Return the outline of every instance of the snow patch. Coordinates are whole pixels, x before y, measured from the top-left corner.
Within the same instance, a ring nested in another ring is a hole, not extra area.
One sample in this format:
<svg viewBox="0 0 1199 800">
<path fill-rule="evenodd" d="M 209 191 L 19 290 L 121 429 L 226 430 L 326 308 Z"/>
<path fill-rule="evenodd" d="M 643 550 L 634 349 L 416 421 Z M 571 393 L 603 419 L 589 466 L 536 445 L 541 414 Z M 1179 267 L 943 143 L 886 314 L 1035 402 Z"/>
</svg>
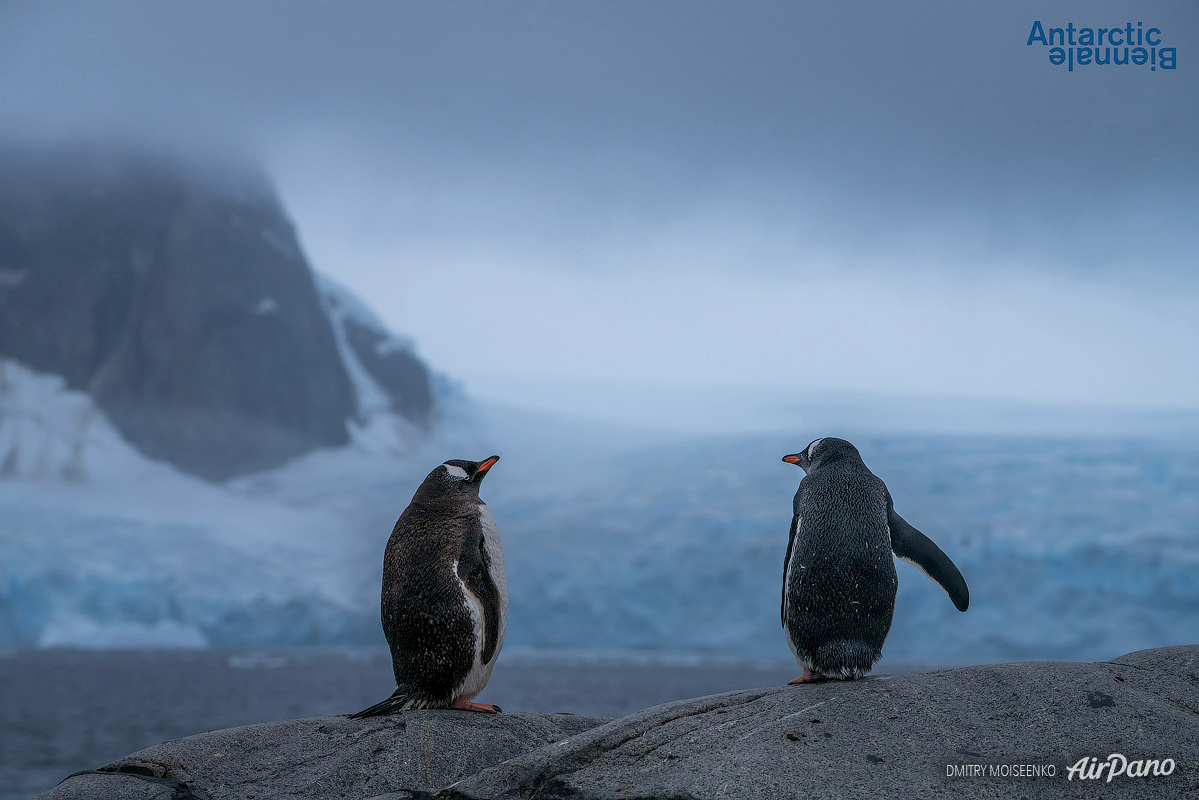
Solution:
<svg viewBox="0 0 1199 800">
<path fill-rule="evenodd" d="M 89 481 L 97 470 L 107 473 L 120 473 L 135 479 L 157 473 L 177 473 L 170 465 L 149 460 L 128 444 L 86 393 L 68 389 L 62 377 L 35 371 L 12 359 L 0 358 L 0 479 Z"/>
<path fill-rule="evenodd" d="M 348 426 L 353 446 L 398 456 L 411 455 L 428 439 L 426 432 L 409 420 L 393 411 L 391 397 L 372 376 L 349 343 L 345 321 L 351 320 L 376 331 L 385 338 L 375 346 L 385 346 L 391 350 L 412 350 L 411 342 L 391 335 L 369 309 L 350 293 L 326 277 L 317 275 L 317 285 L 325 311 L 330 320 L 338 350 L 350 378 L 357 401 L 356 417 Z"/>
<path fill-rule="evenodd" d="M 268 315 L 276 313 L 280 307 L 277 301 L 271 297 L 264 297 L 254 308 L 255 315 Z"/>
<path fill-rule="evenodd" d="M 318 272 L 314 272 L 316 285 L 327 310 L 332 309 L 339 319 L 352 319 L 359 324 L 371 329 L 386 338 L 386 346 L 392 350 L 401 349 L 411 352 L 416 348 L 412 340 L 391 332 L 373 311 L 354 294 L 327 276 Z"/>
<path fill-rule="evenodd" d="M 264 242 L 277 251 L 289 259 L 295 259 L 300 255 L 296 248 L 279 234 L 272 230 L 264 227 L 260 229 L 260 234 Z"/>
</svg>

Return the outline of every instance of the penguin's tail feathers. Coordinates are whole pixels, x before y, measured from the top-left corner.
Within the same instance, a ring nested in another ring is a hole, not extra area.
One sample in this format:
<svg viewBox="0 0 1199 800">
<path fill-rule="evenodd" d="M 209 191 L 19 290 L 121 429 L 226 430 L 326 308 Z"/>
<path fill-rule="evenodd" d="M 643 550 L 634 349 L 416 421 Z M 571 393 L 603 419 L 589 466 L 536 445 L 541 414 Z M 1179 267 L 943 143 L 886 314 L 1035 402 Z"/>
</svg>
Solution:
<svg viewBox="0 0 1199 800">
<path fill-rule="evenodd" d="M 415 699 L 414 693 L 400 686 L 386 699 L 361 711 L 349 715 L 348 719 L 360 719 L 377 716 L 383 716 L 398 712 L 412 705 Z"/>
<path fill-rule="evenodd" d="M 821 645 L 818 649 L 813 660 L 815 669 L 824 674 L 842 679 L 859 679 L 870 671 L 881 656 L 881 649 L 873 646 L 864 641 L 851 639 L 837 639 Z"/>
</svg>

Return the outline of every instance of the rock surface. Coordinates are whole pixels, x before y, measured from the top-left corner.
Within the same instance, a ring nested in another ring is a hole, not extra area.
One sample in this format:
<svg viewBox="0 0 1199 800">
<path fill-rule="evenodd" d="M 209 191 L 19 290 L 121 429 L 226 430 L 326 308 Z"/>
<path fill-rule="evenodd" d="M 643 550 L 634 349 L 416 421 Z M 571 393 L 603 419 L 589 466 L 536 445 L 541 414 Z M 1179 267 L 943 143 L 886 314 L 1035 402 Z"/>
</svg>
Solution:
<svg viewBox="0 0 1199 800">
<path fill-rule="evenodd" d="M 696 798 L 995 797 L 1054 798 L 1064 796 L 1165 797 L 1199 791 L 1199 646 L 1140 651 L 1106 663 L 1025 662 L 868 677 L 864 680 L 743 691 L 663 705 L 608 723 L 552 747 L 540 749 L 480 773 L 441 793 L 443 798 Z M 1173 775 L 1143 778 L 1117 777 L 1111 784 L 1093 780 L 1067 780 L 1067 767 L 1086 755 L 1104 759 L 1113 752 L 1132 758 L 1175 759 Z M 1053 777 L 947 777 L 947 765 L 1055 765 Z"/>
<path fill-rule="evenodd" d="M 54 789 L 39 796 L 44 800 L 75 798 L 115 798 L 135 800 L 214 800 L 296 798 L 364 798 L 381 795 L 420 796 L 515 756 L 581 732 L 606 720 L 564 714 L 548 715 L 518 714 L 485 715 L 467 712 L 421 711 L 354 722 L 343 717 L 322 717 L 226 729 L 170 741 L 139 752 L 93 772 L 70 777 Z"/>
<path fill-rule="evenodd" d="M 111 773 L 75 775 L 41 798 L 335 798 L 397 799 L 435 795 L 442 800 L 474 798 L 647 798 L 1128 797 L 1179 797 L 1199 793 L 1199 645 L 1139 651 L 1105 663 L 1026 662 L 874 676 L 859 681 L 745 690 L 661 705 L 614 721 L 559 715 L 502 714 L 494 717 L 453 712 L 409 712 L 395 717 L 354 722 L 338 716 L 218 731 L 162 744 L 105 767 Z M 1175 765 L 1170 775 L 1068 781 L 1068 768 L 1084 757 L 1106 758 L 1112 752 L 1136 759 L 1172 759 Z M 1039 777 L 990 773 L 995 769 L 1041 769 Z M 978 765 L 982 775 L 961 775 L 966 765 Z"/>
</svg>

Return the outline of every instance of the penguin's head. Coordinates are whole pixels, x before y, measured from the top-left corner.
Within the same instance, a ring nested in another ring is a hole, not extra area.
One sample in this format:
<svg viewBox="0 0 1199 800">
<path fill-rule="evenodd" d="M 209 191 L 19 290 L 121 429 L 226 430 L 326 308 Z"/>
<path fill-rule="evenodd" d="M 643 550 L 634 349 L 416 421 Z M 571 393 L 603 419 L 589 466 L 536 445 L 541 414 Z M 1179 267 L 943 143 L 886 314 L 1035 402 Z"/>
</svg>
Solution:
<svg viewBox="0 0 1199 800">
<path fill-rule="evenodd" d="M 489 470 L 499 459 L 499 455 L 494 455 L 480 462 L 457 459 L 448 460 L 433 470 L 426 478 L 422 488 L 427 487 L 437 490 L 452 492 L 478 492 L 478 487 Z"/>
<path fill-rule="evenodd" d="M 788 455 L 781 458 L 784 462 L 797 465 L 807 473 L 817 466 L 843 458 L 851 458 L 860 461 L 861 457 L 856 447 L 846 440 L 830 437 L 825 437 L 814 440 L 803 450 L 798 453 Z"/>
</svg>

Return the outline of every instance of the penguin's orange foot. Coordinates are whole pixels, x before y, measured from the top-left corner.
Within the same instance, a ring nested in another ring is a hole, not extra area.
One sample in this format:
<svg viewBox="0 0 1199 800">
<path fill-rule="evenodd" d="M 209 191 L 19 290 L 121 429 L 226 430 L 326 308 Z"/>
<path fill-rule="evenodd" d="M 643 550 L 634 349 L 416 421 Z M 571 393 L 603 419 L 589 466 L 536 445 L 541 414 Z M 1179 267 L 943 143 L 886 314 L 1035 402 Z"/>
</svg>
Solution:
<svg viewBox="0 0 1199 800">
<path fill-rule="evenodd" d="M 462 699 L 453 702 L 451 708 L 476 712 L 493 714 L 496 713 L 501 713 L 502 709 L 498 706 L 492 704 L 478 703 Z"/>
<path fill-rule="evenodd" d="M 789 681 L 787 685 L 794 685 L 810 683 L 816 683 L 831 680 L 831 678 L 819 672 L 811 670 L 805 667 L 803 674 Z"/>
</svg>

